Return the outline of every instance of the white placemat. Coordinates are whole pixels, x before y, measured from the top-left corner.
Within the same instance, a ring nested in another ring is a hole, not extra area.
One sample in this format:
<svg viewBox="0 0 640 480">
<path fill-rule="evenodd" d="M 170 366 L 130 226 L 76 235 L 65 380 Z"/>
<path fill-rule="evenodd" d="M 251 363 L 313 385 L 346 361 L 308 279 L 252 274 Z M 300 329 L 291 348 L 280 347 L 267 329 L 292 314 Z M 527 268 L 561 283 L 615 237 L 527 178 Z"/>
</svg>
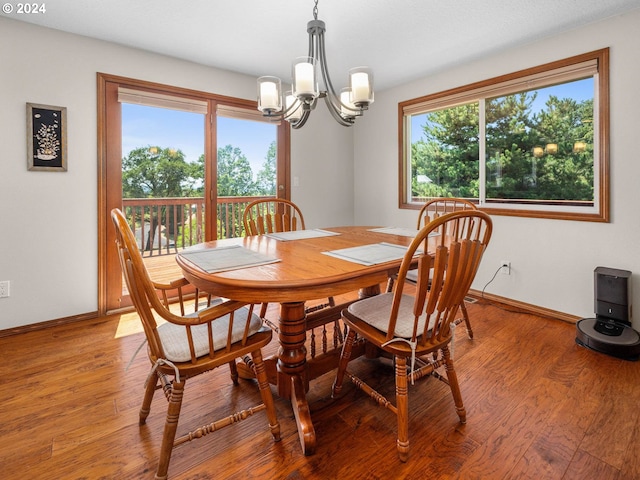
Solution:
<svg viewBox="0 0 640 480">
<path fill-rule="evenodd" d="M 225 271 L 251 267 L 278 262 L 281 260 L 251 250 L 239 245 L 232 245 L 218 248 L 179 253 L 184 257 L 208 273 L 215 273 Z"/>
<path fill-rule="evenodd" d="M 403 258 L 407 250 L 406 246 L 392 244 L 384 242 L 375 244 L 371 244 L 324 252 L 321 253 L 331 256 L 352 262 L 368 266 L 391 261 Z"/>
<path fill-rule="evenodd" d="M 380 233 L 389 234 L 408 237 L 413 238 L 418 234 L 419 230 L 412 229 L 399 227 L 381 227 L 379 228 L 370 229 L 369 231 Z M 431 232 L 427 237 L 433 237 L 441 235 L 439 232 Z"/>
<path fill-rule="evenodd" d="M 300 230 L 283 232 L 279 232 L 269 233 L 265 235 L 278 240 L 284 241 L 305 239 L 322 237 L 340 235 L 339 233 L 318 229 L 311 229 L 307 230 Z"/>
<path fill-rule="evenodd" d="M 412 238 L 416 236 L 418 232 L 418 230 L 406 228 L 396 227 L 383 227 L 379 228 L 370 229 L 369 231 L 380 233 L 396 235 L 410 237 Z"/>
</svg>

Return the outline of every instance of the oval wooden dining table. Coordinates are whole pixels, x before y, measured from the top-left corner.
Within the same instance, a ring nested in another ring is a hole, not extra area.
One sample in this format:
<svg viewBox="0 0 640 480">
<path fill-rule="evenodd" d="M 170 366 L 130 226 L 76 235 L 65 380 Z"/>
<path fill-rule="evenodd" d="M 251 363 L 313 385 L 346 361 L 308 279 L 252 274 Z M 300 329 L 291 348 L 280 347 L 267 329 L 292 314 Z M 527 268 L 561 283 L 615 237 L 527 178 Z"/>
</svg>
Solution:
<svg viewBox="0 0 640 480">
<path fill-rule="evenodd" d="M 306 456 L 315 452 L 316 437 L 306 396 L 310 378 L 314 378 L 337 365 L 337 354 L 333 363 L 311 374 L 305 345 L 308 317 L 305 313 L 305 302 L 357 291 L 362 297 L 379 293 L 379 286 L 400 268 L 401 259 L 370 265 L 364 265 L 328 255 L 324 252 L 384 242 L 397 245 L 407 246 L 412 240 L 411 236 L 372 231 L 375 227 L 359 227 L 339 227 L 323 229 L 338 235 L 284 241 L 265 235 L 220 240 L 203 243 L 191 248 L 189 252 L 239 245 L 254 252 L 279 260 L 273 263 L 209 273 L 189 259 L 187 251 L 176 256 L 176 261 L 182 269 L 186 279 L 201 290 L 218 296 L 254 304 L 278 302 L 280 306 L 279 328 L 278 337 L 280 348 L 277 358 L 272 364 L 277 364 L 276 381 L 278 395 L 290 399 L 295 416 L 302 449 Z M 332 315 L 339 319 L 342 304 L 317 315 Z"/>
</svg>

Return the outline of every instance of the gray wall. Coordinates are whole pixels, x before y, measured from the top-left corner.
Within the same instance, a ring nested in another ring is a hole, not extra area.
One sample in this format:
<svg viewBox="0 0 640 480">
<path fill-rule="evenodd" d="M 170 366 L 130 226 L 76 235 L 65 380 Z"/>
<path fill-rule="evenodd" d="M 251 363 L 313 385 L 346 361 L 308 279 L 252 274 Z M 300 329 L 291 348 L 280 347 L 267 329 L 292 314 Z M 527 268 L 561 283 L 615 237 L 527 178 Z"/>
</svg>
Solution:
<svg viewBox="0 0 640 480">
<path fill-rule="evenodd" d="M 472 288 L 481 290 L 491 278 L 503 259 L 511 261 L 512 272 L 511 276 L 499 275 L 485 291 L 527 303 L 578 316 L 593 316 L 593 271 L 598 265 L 633 271 L 633 301 L 640 303 L 640 217 L 638 210 L 640 171 L 637 136 L 640 129 L 640 96 L 637 85 L 640 74 L 640 9 L 635 11 L 521 47 L 515 48 L 470 64 L 461 65 L 448 71 L 376 94 L 376 103 L 355 131 L 355 222 L 359 224 L 379 224 L 414 227 L 416 212 L 398 209 L 397 106 L 399 102 L 610 46 L 611 154 L 611 223 L 600 223 L 494 216 L 494 235 Z M 640 327 L 640 319 L 636 319 L 633 326 Z"/>
</svg>

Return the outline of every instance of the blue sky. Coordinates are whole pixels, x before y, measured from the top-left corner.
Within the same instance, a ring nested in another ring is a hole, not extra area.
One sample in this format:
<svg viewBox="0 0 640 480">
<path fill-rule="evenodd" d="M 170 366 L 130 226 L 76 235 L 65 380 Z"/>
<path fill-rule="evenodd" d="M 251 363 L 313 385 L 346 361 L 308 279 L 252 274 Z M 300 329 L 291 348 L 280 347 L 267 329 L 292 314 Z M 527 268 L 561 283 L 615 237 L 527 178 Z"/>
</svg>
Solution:
<svg viewBox="0 0 640 480">
<path fill-rule="evenodd" d="M 161 108 L 122 103 L 122 141 L 123 157 L 127 156 L 130 151 L 138 147 L 156 146 L 181 150 L 185 155 L 187 161 L 194 162 L 204 153 L 205 125 L 205 115 Z M 276 140 L 276 125 L 263 122 L 218 117 L 218 140 L 219 146 L 231 145 L 240 148 L 250 163 L 254 175 L 262 168 L 270 143 Z"/>
<path fill-rule="evenodd" d="M 577 101 L 582 101 L 594 98 L 594 81 L 593 77 L 582 80 L 558 85 L 538 90 L 538 95 L 534 103 L 532 108 L 535 113 L 543 109 L 550 95 L 553 95 L 560 98 L 572 98 Z"/>
</svg>

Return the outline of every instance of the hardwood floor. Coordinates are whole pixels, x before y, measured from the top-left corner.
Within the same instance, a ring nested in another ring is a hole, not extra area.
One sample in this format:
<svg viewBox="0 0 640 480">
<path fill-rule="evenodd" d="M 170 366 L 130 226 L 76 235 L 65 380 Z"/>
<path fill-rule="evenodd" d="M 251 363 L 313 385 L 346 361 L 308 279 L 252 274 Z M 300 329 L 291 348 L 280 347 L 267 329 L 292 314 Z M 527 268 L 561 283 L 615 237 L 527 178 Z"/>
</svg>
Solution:
<svg viewBox="0 0 640 480">
<path fill-rule="evenodd" d="M 469 341 L 461 329 L 455 343 L 455 359 L 467 413 L 467 425 L 460 425 L 447 386 L 432 378 L 410 390 L 410 460 L 404 464 L 398 461 L 395 446 L 395 418 L 347 382 L 342 398 L 330 400 L 331 373 L 313 382 L 310 394 L 318 442 L 316 455 L 305 457 L 301 452 L 292 411 L 286 400 L 275 398 L 282 429 L 282 442 L 273 443 L 263 414 L 175 449 L 168 474 L 174 479 L 464 479 L 601 479 L 624 480 L 640 478 L 640 363 L 620 360 L 576 346 L 574 324 L 504 310 L 481 301 L 468 305 L 476 339 Z M 130 479 L 153 478 L 166 408 L 161 392 L 157 392 L 146 426 L 138 427 L 138 411 L 149 366 L 144 348 L 126 368 L 143 338 L 136 316 L 132 314 L 104 318 L 0 339 L 3 388 L 0 397 L 0 462 L 3 479 Z M 179 432 L 201 425 L 208 410 L 235 411 L 257 399 L 258 391 L 250 380 L 234 388 L 225 368 L 187 382 Z M 384 391 L 393 391 L 393 373 L 387 361 L 360 359 L 350 365 Z"/>
</svg>

